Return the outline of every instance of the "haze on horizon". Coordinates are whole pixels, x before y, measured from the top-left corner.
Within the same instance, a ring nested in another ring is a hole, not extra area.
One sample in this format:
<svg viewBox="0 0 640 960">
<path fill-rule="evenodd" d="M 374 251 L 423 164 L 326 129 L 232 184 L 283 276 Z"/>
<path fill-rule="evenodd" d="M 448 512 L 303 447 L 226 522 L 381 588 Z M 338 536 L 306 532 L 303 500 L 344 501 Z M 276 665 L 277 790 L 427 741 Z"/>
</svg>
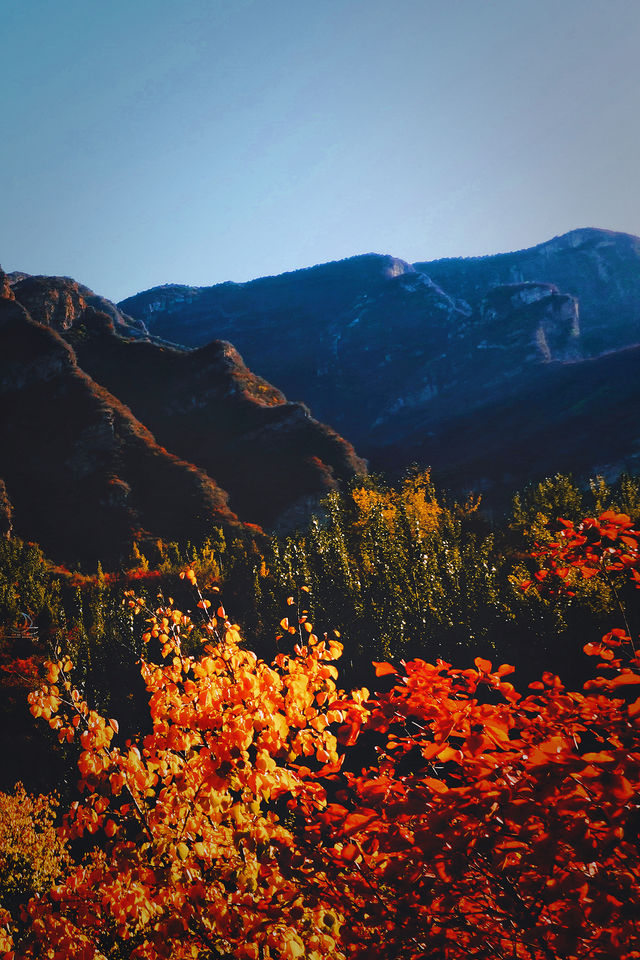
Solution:
<svg viewBox="0 0 640 960">
<path fill-rule="evenodd" d="M 241 281 L 367 252 L 389 253 L 409 261 L 495 253 L 530 246 L 575 228 L 591 226 L 640 234 L 640 130 L 637 111 L 640 100 L 640 4 L 632 0 L 419 0 L 323 0 L 315 4 L 286 0 L 98 0 L 1 0 L 0 74 L 4 111 L 0 167 L 3 197 L 0 261 L 5 269 L 71 276 L 114 301 L 167 281 L 203 285 L 229 280 Z"/>
</svg>

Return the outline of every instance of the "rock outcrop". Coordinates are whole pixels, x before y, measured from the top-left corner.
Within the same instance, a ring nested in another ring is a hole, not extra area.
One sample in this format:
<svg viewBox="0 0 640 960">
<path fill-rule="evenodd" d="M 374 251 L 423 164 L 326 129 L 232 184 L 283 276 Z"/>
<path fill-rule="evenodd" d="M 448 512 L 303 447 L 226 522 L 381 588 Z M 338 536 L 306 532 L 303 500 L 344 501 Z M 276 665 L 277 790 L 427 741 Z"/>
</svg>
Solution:
<svg viewBox="0 0 640 960">
<path fill-rule="evenodd" d="M 545 362 L 560 361 L 574 361 L 580 358 L 580 339 L 579 310 L 576 298 L 561 294 L 555 285 L 529 282 L 493 287 L 480 304 L 480 315 L 497 348 L 504 346 L 509 339 L 524 340 L 516 344 L 528 361 L 541 360 Z M 490 343 L 486 341 L 484 347 L 489 349 Z"/>
<path fill-rule="evenodd" d="M 580 306 L 581 345 L 585 355 L 596 356 L 608 351 L 625 347 L 640 341 L 640 238 L 627 234 L 604 230 L 588 228 L 575 230 L 533 247 L 515 252 L 483 257 L 454 258 L 416 263 L 415 268 L 428 274 L 435 282 L 464 299 L 475 309 L 491 288 L 501 285 L 528 282 L 554 284 L 561 291 L 578 299 Z"/>
<path fill-rule="evenodd" d="M 147 335 L 147 331 L 143 323 L 123 314 L 114 304 L 73 280 L 65 277 L 54 277 L 32 276 L 19 273 L 11 275 L 11 287 L 13 295 L 24 307 L 36 321 L 63 333 L 80 324 L 88 307 L 92 307 L 110 319 L 112 328 L 122 335 L 131 337 Z"/>
</svg>

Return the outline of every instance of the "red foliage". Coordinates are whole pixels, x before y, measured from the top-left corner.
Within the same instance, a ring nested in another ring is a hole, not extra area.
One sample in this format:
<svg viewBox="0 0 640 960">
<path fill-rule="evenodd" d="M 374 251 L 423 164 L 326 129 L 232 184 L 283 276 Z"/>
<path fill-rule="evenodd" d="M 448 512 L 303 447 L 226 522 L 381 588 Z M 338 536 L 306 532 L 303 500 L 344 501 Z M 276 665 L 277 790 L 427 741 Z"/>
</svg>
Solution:
<svg viewBox="0 0 640 960">
<path fill-rule="evenodd" d="M 640 572 L 636 569 L 639 565 L 640 533 L 633 529 L 633 523 L 627 515 L 608 511 L 595 518 L 586 518 L 576 525 L 573 521 L 560 520 L 561 528 L 556 541 L 537 549 L 532 555 L 544 560 L 544 567 L 534 575 L 538 581 L 552 581 L 556 578 L 566 582 L 572 573 L 578 573 L 583 579 L 628 570 L 632 580 L 640 587 Z M 533 580 L 527 580 L 521 586 L 525 591 L 533 584 Z"/>
<path fill-rule="evenodd" d="M 326 901 L 344 912 L 343 938 L 348 957 L 518 958 L 633 957 L 640 948 L 640 878 L 637 837 L 639 823 L 638 790 L 640 775 L 639 701 L 630 706 L 599 691 L 590 695 L 567 691 L 558 678 L 546 673 L 534 694 L 522 698 L 504 678 L 512 669 L 477 660 L 475 670 L 454 670 L 449 664 L 412 661 L 392 691 L 375 698 L 365 728 L 383 736 L 378 762 L 357 776 L 347 776 L 339 800 L 311 820 L 306 832 L 315 856 L 314 868 L 332 878 L 324 891 Z M 637 657 L 612 681 L 640 684 Z"/>
<path fill-rule="evenodd" d="M 68 661 L 48 664 L 48 682 L 31 699 L 33 712 L 44 717 L 66 741 L 79 737 L 83 797 L 69 810 L 67 836 L 96 836 L 100 844 L 46 896 L 31 901 L 19 945 L 4 946 L 22 956 L 92 960 L 111 955 L 134 957 L 354 958 L 429 960 L 629 960 L 640 956 L 640 696 L 640 662 L 627 631 L 615 630 L 583 649 L 595 659 L 596 674 L 582 692 L 568 690 L 558 677 L 546 672 L 525 697 L 507 680 L 514 669 L 478 657 L 470 670 L 415 659 L 399 668 L 377 662 L 377 676 L 395 676 L 393 688 L 370 699 L 366 690 L 346 694 L 336 689 L 338 642 L 317 639 L 301 617 L 306 642 L 268 666 L 241 647 L 238 632 L 221 607 L 214 618 L 200 595 L 207 641 L 201 657 L 186 657 L 179 638 L 193 629 L 191 620 L 169 606 L 152 614 L 146 639 L 160 642 L 164 663 L 143 659 L 142 670 L 149 692 L 153 731 L 139 743 L 118 744 L 118 724 L 93 712 L 71 685 Z M 564 584 L 571 568 L 584 578 L 626 570 L 638 582 L 638 536 L 625 516 L 609 513 L 576 525 L 565 523 L 556 543 L 537 554 L 544 564 L 542 581 Z M 377 758 L 358 774 L 342 772 L 338 746 L 377 742 Z M 300 825 L 279 818 L 277 801 L 286 798 Z M 298 631 L 287 617 L 283 629 Z"/>
</svg>

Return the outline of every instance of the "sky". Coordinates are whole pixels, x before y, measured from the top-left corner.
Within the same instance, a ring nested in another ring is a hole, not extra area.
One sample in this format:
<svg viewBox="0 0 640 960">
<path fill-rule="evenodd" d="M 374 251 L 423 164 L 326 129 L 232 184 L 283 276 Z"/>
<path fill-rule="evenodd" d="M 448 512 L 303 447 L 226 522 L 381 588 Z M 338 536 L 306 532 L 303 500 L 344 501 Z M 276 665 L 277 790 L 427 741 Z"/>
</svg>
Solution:
<svg viewBox="0 0 640 960">
<path fill-rule="evenodd" d="M 114 301 L 161 283 L 207 285 L 228 280 L 242 281 L 367 252 L 388 253 L 409 261 L 489 254 L 530 246 L 578 227 L 592 226 L 640 234 L 640 0 L 107 0 L 0 0 L 0 90 L 2 95 L 0 261 L 5 270 L 71 276 Z"/>
</svg>

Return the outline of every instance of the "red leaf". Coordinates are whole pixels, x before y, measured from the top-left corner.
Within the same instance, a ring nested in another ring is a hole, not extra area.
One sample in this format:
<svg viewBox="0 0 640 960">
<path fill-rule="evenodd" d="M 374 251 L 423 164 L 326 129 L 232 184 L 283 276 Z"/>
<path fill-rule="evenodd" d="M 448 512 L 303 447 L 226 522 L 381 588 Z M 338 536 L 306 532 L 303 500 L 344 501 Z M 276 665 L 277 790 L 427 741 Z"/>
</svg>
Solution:
<svg viewBox="0 0 640 960">
<path fill-rule="evenodd" d="M 358 848 L 352 843 L 348 843 L 350 844 L 345 845 L 340 853 L 341 860 L 349 861 L 353 861 L 358 854 Z"/>
<path fill-rule="evenodd" d="M 478 657 L 474 658 L 474 664 L 480 672 L 486 674 L 491 673 L 492 667 L 491 661 Z"/>
<path fill-rule="evenodd" d="M 343 823 L 343 834 L 348 835 L 357 832 L 379 818 L 378 813 L 370 809 L 366 809 L 360 812 L 350 814 Z"/>
</svg>

